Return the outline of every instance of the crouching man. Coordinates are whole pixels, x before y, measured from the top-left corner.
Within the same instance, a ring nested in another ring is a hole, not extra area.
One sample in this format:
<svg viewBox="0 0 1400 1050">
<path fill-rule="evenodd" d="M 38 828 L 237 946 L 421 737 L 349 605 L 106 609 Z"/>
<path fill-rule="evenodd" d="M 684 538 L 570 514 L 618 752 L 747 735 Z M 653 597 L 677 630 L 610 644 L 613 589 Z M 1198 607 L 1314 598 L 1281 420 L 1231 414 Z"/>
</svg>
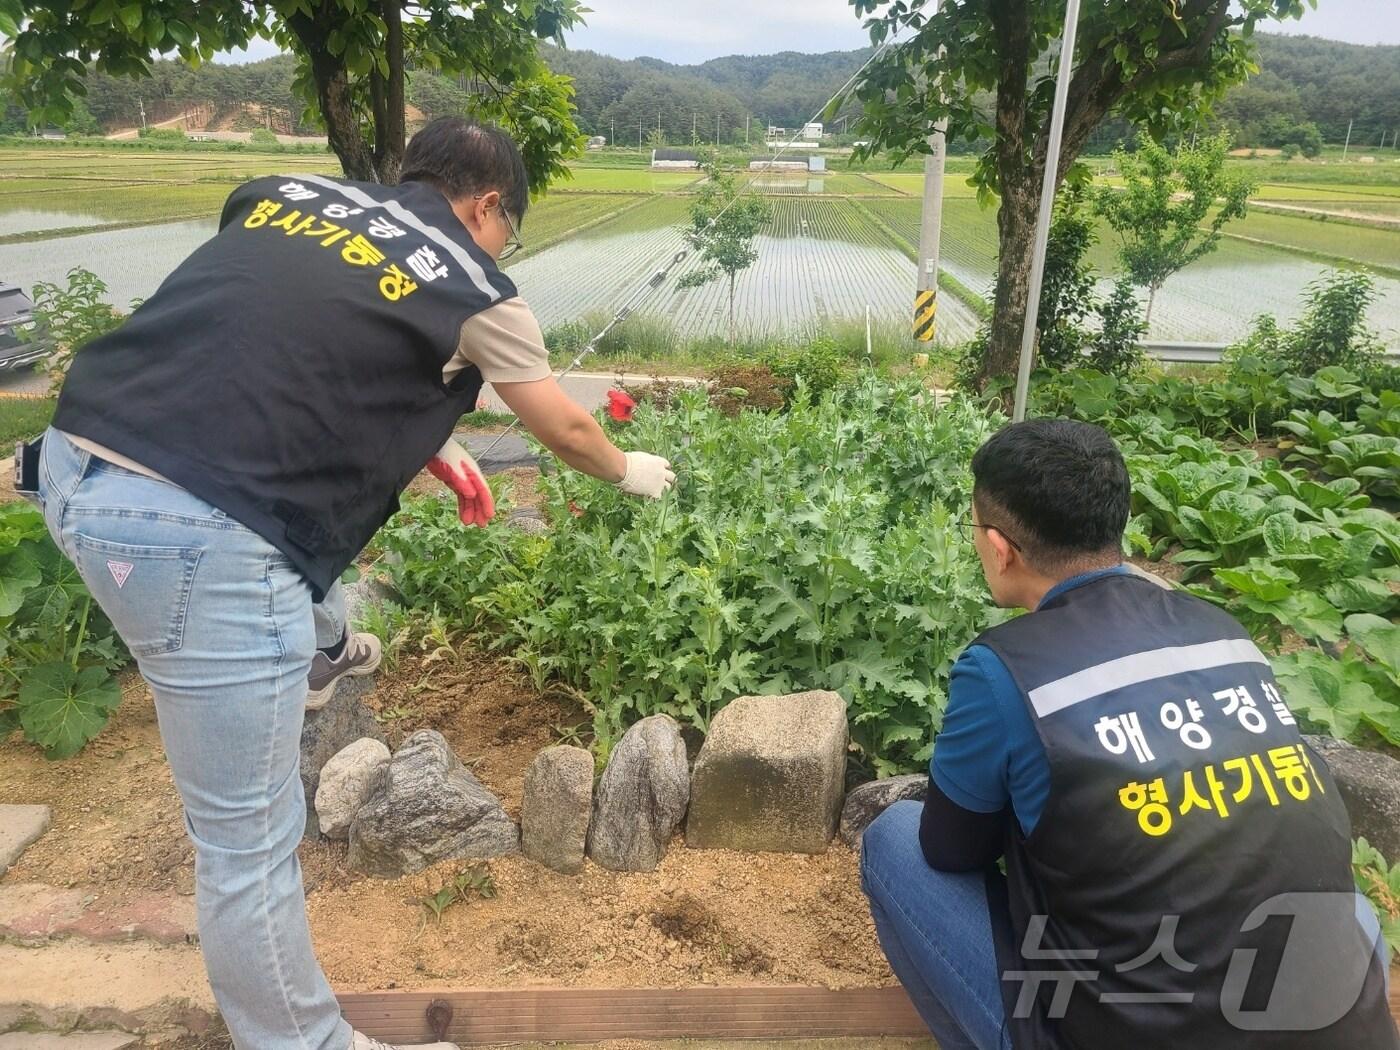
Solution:
<svg viewBox="0 0 1400 1050">
<path fill-rule="evenodd" d="M 927 803 L 899 802 L 870 826 L 863 840 L 862 875 L 882 947 L 942 1050 L 1166 1050 L 1231 1048 L 1392 1050 L 1400 1044 L 1386 1001 L 1386 960 L 1375 915 L 1353 888 L 1349 820 L 1328 769 L 1306 746 L 1263 654 L 1233 617 L 1207 603 L 1135 575 L 1120 562 L 1131 487 L 1122 456 L 1102 428 L 1064 420 L 1038 420 L 1006 427 L 973 457 L 974 499 L 968 527 L 997 605 L 1033 611 L 984 633 L 962 654 L 953 670 L 948 708 L 932 761 Z"/>
</svg>

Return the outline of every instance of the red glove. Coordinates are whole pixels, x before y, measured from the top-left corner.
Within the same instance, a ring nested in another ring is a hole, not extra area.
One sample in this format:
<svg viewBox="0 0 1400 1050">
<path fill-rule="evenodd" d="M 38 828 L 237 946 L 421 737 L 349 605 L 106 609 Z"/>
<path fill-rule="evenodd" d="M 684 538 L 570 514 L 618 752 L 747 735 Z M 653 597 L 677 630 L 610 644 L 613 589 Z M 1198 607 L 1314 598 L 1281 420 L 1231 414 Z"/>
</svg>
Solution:
<svg viewBox="0 0 1400 1050">
<path fill-rule="evenodd" d="M 457 494 L 460 519 L 464 525 L 485 526 L 495 514 L 494 501 L 488 484 L 478 465 L 462 446 L 450 438 L 427 465 L 429 471 Z"/>
</svg>

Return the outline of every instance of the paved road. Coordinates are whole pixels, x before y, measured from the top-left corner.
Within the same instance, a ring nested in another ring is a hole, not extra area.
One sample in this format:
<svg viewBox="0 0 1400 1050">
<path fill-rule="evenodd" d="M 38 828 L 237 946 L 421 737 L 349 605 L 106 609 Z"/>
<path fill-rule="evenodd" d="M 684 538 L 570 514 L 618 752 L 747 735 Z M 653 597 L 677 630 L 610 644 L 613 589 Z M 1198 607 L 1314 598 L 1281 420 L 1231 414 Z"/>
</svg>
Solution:
<svg viewBox="0 0 1400 1050">
<path fill-rule="evenodd" d="M 480 462 L 482 469 L 489 474 L 517 467 L 537 465 L 538 459 L 530 450 L 518 429 L 511 433 L 493 450 L 488 458 L 482 458 L 482 453 L 495 441 L 495 434 L 458 434 L 459 439 Z M 632 374 L 577 372 L 564 378 L 560 383 L 568 395 L 591 412 L 605 406 L 607 391 L 620 385 L 638 386 L 650 383 L 654 377 Z M 483 391 L 488 410 L 501 413 L 509 411 L 488 385 Z M 695 382 L 691 379 L 675 378 L 679 382 Z"/>
<path fill-rule="evenodd" d="M 47 374 L 29 369 L 12 370 L 0 371 L 0 393 L 42 394 L 48 391 L 49 381 Z"/>
<path fill-rule="evenodd" d="M 518 467 L 529 467 L 538 465 L 538 457 L 532 453 L 524 438 L 513 432 L 505 437 L 486 459 L 481 455 L 495 440 L 495 434 L 459 434 L 458 438 L 478 461 L 484 473 L 491 474 Z"/>
<path fill-rule="evenodd" d="M 621 385 L 638 386 L 652 382 L 656 377 L 629 373 L 575 372 L 562 379 L 561 385 L 567 394 L 590 411 L 594 411 L 606 404 L 606 392 Z M 487 408 L 495 413 L 509 411 L 488 385 L 481 394 L 488 402 Z M 661 377 L 676 382 L 698 382 L 694 378 L 678 377 Z"/>
</svg>

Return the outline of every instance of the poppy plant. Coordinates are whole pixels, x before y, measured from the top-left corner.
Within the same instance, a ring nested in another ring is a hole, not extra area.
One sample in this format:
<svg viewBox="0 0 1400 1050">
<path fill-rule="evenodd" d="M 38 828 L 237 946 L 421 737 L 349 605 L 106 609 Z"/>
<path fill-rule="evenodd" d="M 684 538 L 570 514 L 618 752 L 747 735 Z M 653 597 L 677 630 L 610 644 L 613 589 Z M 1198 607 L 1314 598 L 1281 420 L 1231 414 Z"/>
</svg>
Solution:
<svg viewBox="0 0 1400 1050">
<path fill-rule="evenodd" d="M 631 422 L 636 405 L 634 399 L 624 392 L 616 389 L 610 389 L 607 393 L 608 401 L 607 412 L 612 419 L 621 422 Z"/>
</svg>

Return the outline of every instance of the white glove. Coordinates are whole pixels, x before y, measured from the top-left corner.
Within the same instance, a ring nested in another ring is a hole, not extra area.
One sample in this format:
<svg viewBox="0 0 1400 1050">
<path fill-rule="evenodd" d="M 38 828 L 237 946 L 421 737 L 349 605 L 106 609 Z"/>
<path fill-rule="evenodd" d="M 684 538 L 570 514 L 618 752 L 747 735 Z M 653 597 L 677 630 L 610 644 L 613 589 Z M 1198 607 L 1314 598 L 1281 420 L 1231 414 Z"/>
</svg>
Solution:
<svg viewBox="0 0 1400 1050">
<path fill-rule="evenodd" d="M 625 453 L 627 467 L 624 477 L 616 484 L 623 491 L 629 494 L 658 500 L 677 480 L 668 460 L 649 453 L 633 451 Z"/>
</svg>

